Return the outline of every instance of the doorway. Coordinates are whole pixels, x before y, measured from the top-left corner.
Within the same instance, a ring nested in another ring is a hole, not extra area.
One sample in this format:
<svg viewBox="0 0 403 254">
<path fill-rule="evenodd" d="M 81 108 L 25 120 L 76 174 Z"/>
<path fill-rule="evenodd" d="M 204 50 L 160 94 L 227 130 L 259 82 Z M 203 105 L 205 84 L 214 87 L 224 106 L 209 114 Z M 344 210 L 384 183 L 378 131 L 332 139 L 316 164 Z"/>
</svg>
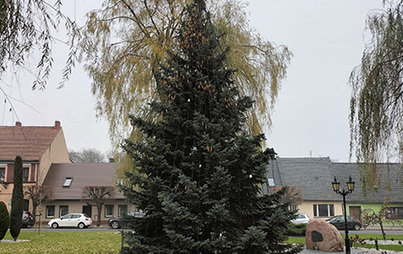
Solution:
<svg viewBox="0 0 403 254">
<path fill-rule="evenodd" d="M 361 206 L 349 206 L 349 214 L 355 218 L 359 220 L 361 220 Z"/>
<path fill-rule="evenodd" d="M 82 213 L 86 214 L 87 215 L 91 218 L 92 218 L 92 206 L 90 205 L 85 205 L 87 206 L 83 206 L 82 209 Z"/>
</svg>

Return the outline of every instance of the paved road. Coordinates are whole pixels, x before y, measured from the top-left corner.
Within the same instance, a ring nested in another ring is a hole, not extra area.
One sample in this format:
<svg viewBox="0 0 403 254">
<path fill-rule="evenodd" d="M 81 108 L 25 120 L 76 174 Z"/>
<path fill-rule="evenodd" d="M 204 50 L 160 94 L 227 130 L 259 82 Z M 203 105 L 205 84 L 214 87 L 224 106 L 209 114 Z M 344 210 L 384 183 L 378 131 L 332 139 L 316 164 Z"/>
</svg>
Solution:
<svg viewBox="0 0 403 254">
<path fill-rule="evenodd" d="M 53 229 L 47 226 L 43 226 L 41 230 L 43 232 L 105 232 L 112 231 L 110 232 L 118 231 L 118 230 L 107 227 L 101 227 L 91 226 L 88 228 L 81 229 L 75 228 L 63 228 Z M 35 231 L 35 228 L 31 227 L 32 228 L 22 228 L 22 231 L 33 232 Z M 36 229 L 37 233 L 39 230 L 37 227 Z"/>
<path fill-rule="evenodd" d="M 377 228 L 369 228 L 365 229 L 361 229 L 360 231 L 349 230 L 349 235 L 353 235 L 358 234 L 358 235 L 363 234 L 382 234 L 381 230 Z M 386 229 L 385 230 L 386 235 L 403 235 L 403 228 L 401 227 L 397 228 L 394 228 L 392 231 L 390 228 Z M 339 230 L 340 233 L 344 233 L 346 231 L 342 230 Z"/>
<path fill-rule="evenodd" d="M 63 228 L 53 229 L 49 228 L 47 225 L 42 227 L 42 231 L 45 232 L 74 232 L 87 231 L 91 232 L 98 231 L 117 231 L 116 229 L 112 229 L 106 226 L 96 227 L 97 226 L 92 226 L 88 228 L 83 229 L 73 228 Z M 358 231 L 349 230 L 349 235 L 362 234 L 381 234 L 381 230 L 376 228 L 372 228 L 368 229 L 369 228 L 365 229 L 362 229 Z M 387 235 L 403 235 L 403 227 L 399 227 L 401 228 L 395 228 L 392 230 L 389 228 L 385 229 L 386 236 Z M 33 232 L 35 228 L 23 228 L 22 230 L 24 231 Z M 344 233 L 344 230 L 340 230 L 340 233 Z"/>
<path fill-rule="evenodd" d="M 345 251 L 343 252 L 327 252 L 311 250 L 304 249 L 302 252 L 299 253 L 304 254 L 336 254 L 345 253 Z M 351 248 L 350 251 L 351 254 L 354 254 L 365 253 L 368 252 L 362 249 L 359 249 Z"/>
</svg>

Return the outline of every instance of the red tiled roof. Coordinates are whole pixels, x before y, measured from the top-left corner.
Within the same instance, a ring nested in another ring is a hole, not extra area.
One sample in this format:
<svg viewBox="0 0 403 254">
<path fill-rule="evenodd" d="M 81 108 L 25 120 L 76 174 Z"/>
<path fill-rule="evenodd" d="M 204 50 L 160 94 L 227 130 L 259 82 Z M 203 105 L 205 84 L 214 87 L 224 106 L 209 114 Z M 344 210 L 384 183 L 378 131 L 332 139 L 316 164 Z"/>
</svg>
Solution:
<svg viewBox="0 0 403 254">
<path fill-rule="evenodd" d="M 82 200 L 82 188 L 86 186 L 115 186 L 116 180 L 116 165 L 112 163 L 54 163 L 51 167 L 43 183 L 44 186 L 53 186 L 53 200 Z M 118 187 L 113 199 L 124 199 L 123 194 L 118 191 Z M 73 178 L 70 187 L 63 187 L 66 178 Z"/>
<path fill-rule="evenodd" d="M 17 155 L 21 156 L 24 161 L 34 161 L 39 160 L 49 146 L 55 138 L 61 129 L 60 122 L 56 121 L 54 126 L 44 126 L 40 127 L 34 126 L 21 126 L 21 123 L 17 123 L 16 126 L 0 126 L 0 161 L 13 161 Z"/>
</svg>

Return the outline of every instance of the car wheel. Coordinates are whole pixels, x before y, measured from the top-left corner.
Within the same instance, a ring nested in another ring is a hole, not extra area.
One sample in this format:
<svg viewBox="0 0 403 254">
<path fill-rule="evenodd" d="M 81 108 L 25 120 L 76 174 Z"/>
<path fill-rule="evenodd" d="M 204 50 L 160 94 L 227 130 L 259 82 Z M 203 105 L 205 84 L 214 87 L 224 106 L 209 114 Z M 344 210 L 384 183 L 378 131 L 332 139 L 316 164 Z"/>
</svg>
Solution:
<svg viewBox="0 0 403 254">
<path fill-rule="evenodd" d="M 115 222 L 112 222 L 111 227 L 114 229 L 118 229 L 119 227 L 119 223 L 117 221 L 113 221 Z"/>
<path fill-rule="evenodd" d="M 51 225 L 53 229 L 57 229 L 58 228 L 58 224 L 56 223 L 54 223 Z"/>
<path fill-rule="evenodd" d="M 354 230 L 359 231 L 361 227 L 359 224 L 355 224 L 357 225 L 354 225 Z"/>
<path fill-rule="evenodd" d="M 78 224 L 78 228 L 82 229 L 85 228 L 85 224 L 81 222 L 81 223 Z"/>
</svg>

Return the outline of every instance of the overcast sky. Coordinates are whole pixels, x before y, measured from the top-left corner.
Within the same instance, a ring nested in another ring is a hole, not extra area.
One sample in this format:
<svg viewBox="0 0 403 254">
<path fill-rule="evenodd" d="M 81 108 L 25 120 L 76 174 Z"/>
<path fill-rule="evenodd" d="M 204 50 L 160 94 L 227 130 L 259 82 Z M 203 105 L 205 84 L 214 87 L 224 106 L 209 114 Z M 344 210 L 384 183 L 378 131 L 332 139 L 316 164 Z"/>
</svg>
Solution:
<svg viewBox="0 0 403 254">
<path fill-rule="evenodd" d="M 287 79 L 283 81 L 273 117 L 273 126 L 271 131 L 265 131 L 269 146 L 274 148 L 280 157 L 310 157 L 327 156 L 336 161 L 348 161 L 349 147 L 349 131 L 348 120 L 351 89 L 347 83 L 351 70 L 360 63 L 365 40 L 370 39 L 364 36 L 366 16 L 370 11 L 381 8 L 381 0 L 250 0 L 247 8 L 251 25 L 267 39 L 278 45 L 286 45 L 294 54 L 289 67 Z M 104 153 L 110 150 L 107 122 L 103 119 L 96 118 L 95 99 L 91 93 L 90 80 L 79 65 L 75 70 L 71 78 L 62 89 L 55 89 L 60 79 L 59 74 L 66 58 L 67 49 L 60 43 L 55 43 L 55 66 L 52 77 L 45 91 L 31 91 L 32 77 L 28 74 L 18 74 L 10 72 L 0 82 L 0 86 L 12 97 L 19 100 L 12 100 L 17 115 L 10 111 L 10 103 L 4 101 L 4 95 L 0 92 L 1 105 L 0 110 L 0 125 L 14 125 L 17 120 L 26 126 L 52 126 L 55 120 L 61 121 L 68 149 L 77 150 L 84 148 L 95 148 Z M 90 0 L 76 0 L 75 7 L 73 1 L 66 1 L 65 11 L 76 17 L 77 21 L 81 20 L 86 10 L 98 6 L 100 1 Z"/>
</svg>

